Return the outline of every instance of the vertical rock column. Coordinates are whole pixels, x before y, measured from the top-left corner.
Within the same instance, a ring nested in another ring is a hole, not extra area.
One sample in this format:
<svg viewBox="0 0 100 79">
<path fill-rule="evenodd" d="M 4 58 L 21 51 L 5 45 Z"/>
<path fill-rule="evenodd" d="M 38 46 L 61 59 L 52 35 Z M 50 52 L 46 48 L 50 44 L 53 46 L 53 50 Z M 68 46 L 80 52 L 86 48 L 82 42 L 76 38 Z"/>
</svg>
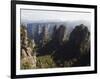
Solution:
<svg viewBox="0 0 100 79">
<path fill-rule="evenodd" d="M 21 36 L 21 69 L 29 69 L 36 68 L 36 55 L 32 53 L 34 53 L 33 50 L 34 47 L 31 47 L 29 44 L 29 42 L 27 36 L 27 30 L 25 29 L 23 29 Z M 32 46 L 35 46 L 35 42 L 34 45 Z"/>
</svg>

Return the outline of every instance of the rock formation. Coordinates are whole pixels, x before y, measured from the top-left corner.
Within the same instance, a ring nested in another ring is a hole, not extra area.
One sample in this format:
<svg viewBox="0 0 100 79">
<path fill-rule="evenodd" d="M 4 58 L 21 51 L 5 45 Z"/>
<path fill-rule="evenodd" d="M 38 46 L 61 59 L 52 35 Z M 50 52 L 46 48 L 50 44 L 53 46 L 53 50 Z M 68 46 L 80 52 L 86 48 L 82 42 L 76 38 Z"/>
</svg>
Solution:
<svg viewBox="0 0 100 79">
<path fill-rule="evenodd" d="M 80 66 L 79 65 L 83 66 L 86 65 L 90 65 L 90 33 L 87 27 L 87 26 L 84 25 L 83 24 L 76 26 L 75 29 L 74 28 L 70 35 L 69 40 L 66 46 L 67 46 L 66 53 L 65 55 L 69 55 L 65 57 L 67 57 L 68 60 L 68 58 L 71 59 L 75 59 L 73 58 L 77 59 L 78 63 L 76 65 Z"/>
<path fill-rule="evenodd" d="M 36 55 L 32 53 L 34 53 L 33 50 L 34 47 L 32 46 L 35 46 L 35 43 L 31 42 L 32 41 L 27 38 L 27 31 L 25 27 L 26 26 L 21 26 L 21 69 L 25 69 L 36 68 Z M 31 45 L 31 43 L 32 43 L 32 44 Z"/>
</svg>

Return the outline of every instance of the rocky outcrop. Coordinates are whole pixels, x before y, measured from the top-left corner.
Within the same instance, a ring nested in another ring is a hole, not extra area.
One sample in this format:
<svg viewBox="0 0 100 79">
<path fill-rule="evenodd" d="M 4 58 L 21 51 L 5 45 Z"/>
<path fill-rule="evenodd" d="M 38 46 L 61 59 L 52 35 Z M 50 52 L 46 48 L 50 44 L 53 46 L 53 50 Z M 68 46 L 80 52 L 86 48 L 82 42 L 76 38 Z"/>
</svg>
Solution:
<svg viewBox="0 0 100 79">
<path fill-rule="evenodd" d="M 63 36 L 63 31 L 64 33 L 66 29 L 64 29 L 66 24 L 66 22 L 44 22 L 42 23 L 31 23 L 27 24 L 28 37 L 33 40 L 35 41 L 35 43 L 40 45 L 42 44 L 40 43 L 45 44 L 46 41 L 51 40 L 52 40 L 52 37 L 55 36 L 59 36 L 59 38 L 57 37 L 59 40 L 60 42 L 62 40 Z M 56 35 L 54 32 L 54 31 L 58 33 Z M 56 25 L 56 28 L 57 26 L 56 30 L 54 30 Z"/>
<path fill-rule="evenodd" d="M 80 50 L 78 51 L 82 54 L 87 53 L 89 51 L 90 43 L 90 33 L 87 27 L 88 26 L 86 26 L 82 24 L 75 27 L 75 28 L 71 33 L 69 38 L 69 42 L 71 46 L 76 48 Z"/>
<path fill-rule="evenodd" d="M 57 42 L 54 46 L 54 43 L 53 43 L 52 47 L 53 45 L 56 49 L 57 50 L 53 49 L 55 50 L 52 56 L 53 56 L 53 58 L 57 65 L 62 67 L 63 66 L 86 66 L 90 65 L 90 33 L 87 27 L 88 26 L 86 26 L 82 24 L 77 26 L 76 26 L 70 34 L 69 37 L 68 41 L 60 45 L 59 46 Z M 57 37 L 59 37 L 58 35 Z"/>
<path fill-rule="evenodd" d="M 28 38 L 27 37 L 27 31 L 25 27 L 23 26 L 21 26 L 21 69 L 27 69 L 36 68 L 36 56 L 33 51 L 34 46 L 33 48 L 34 45 L 35 47 L 35 43 L 34 43 Z"/>
<path fill-rule="evenodd" d="M 88 26 L 86 26 L 82 24 L 77 26 L 76 25 L 75 30 L 74 28 L 70 35 L 69 40 L 66 46 L 67 46 L 67 47 L 65 55 L 68 55 L 66 57 L 73 60 L 73 59 L 77 59 L 77 63 L 76 66 L 80 66 L 81 64 L 81 66 L 90 65 L 90 33 L 87 27 Z M 75 64 L 74 65 L 75 67 Z"/>
</svg>

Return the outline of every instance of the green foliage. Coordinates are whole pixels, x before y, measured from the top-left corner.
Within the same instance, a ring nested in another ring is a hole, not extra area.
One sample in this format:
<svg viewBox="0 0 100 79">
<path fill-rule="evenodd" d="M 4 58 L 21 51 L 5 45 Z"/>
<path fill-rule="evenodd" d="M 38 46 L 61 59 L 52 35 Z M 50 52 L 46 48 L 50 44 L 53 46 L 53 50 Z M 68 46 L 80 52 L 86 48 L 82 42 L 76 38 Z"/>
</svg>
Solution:
<svg viewBox="0 0 100 79">
<path fill-rule="evenodd" d="M 32 69 L 32 65 L 29 61 L 25 60 L 27 61 L 22 61 L 21 65 L 21 69 Z"/>
<path fill-rule="evenodd" d="M 55 63 L 50 55 L 45 55 L 47 56 L 41 56 L 37 57 L 37 68 L 51 68 L 56 66 Z"/>
</svg>

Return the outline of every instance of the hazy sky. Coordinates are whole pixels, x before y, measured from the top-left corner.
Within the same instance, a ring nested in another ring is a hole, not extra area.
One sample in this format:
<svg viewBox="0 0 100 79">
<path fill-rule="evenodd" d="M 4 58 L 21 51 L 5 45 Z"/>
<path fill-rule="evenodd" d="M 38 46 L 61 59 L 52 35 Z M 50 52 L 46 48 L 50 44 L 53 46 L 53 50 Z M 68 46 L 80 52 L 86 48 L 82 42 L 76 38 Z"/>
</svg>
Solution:
<svg viewBox="0 0 100 79">
<path fill-rule="evenodd" d="M 51 20 L 56 21 L 54 20 L 59 21 L 75 21 L 79 20 L 77 21 L 81 20 L 86 21 L 90 23 L 91 19 L 91 13 L 87 13 L 77 12 L 69 12 L 65 11 L 67 12 L 63 11 L 64 12 L 58 11 L 48 11 L 34 10 L 26 10 L 22 9 L 21 12 L 21 22 L 28 22 L 41 21 L 49 21 L 47 20 L 53 21 Z"/>
</svg>

